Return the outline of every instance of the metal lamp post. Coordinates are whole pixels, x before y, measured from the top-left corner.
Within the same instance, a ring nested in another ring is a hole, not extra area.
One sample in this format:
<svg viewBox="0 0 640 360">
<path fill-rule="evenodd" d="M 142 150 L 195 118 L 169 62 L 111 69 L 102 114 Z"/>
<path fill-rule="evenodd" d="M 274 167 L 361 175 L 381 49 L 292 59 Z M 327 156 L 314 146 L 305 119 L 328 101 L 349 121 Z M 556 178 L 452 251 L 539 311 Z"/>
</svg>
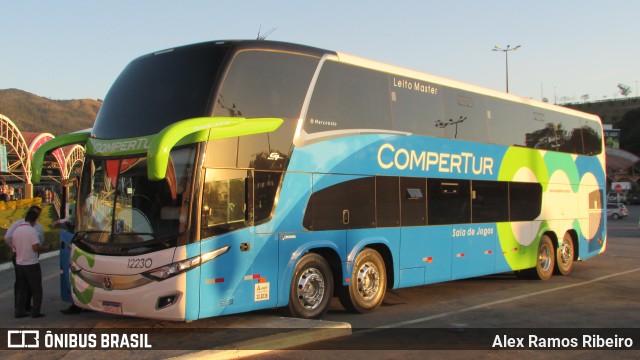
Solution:
<svg viewBox="0 0 640 360">
<path fill-rule="evenodd" d="M 508 62 L 508 52 L 511 51 L 515 51 L 522 47 L 519 45 L 515 47 L 511 48 L 509 44 L 504 49 L 497 45 L 491 50 L 494 51 L 500 51 L 504 52 L 505 56 L 506 72 L 506 91 L 508 94 L 509 90 L 509 83 Z"/>
</svg>

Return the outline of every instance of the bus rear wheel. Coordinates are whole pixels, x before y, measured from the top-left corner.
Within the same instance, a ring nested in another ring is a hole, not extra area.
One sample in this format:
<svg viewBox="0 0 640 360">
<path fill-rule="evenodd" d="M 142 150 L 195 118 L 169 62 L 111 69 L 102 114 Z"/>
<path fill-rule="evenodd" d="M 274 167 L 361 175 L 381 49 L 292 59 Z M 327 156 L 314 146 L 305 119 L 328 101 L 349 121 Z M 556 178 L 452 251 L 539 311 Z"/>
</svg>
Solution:
<svg viewBox="0 0 640 360">
<path fill-rule="evenodd" d="M 318 318 L 327 311 L 329 305 L 333 295 L 333 277 L 331 269 L 326 260 L 320 255 L 313 253 L 308 253 L 302 257 L 296 266 L 291 284 L 288 311 L 291 316 L 302 318 Z"/>
<path fill-rule="evenodd" d="M 536 260 L 536 266 L 532 268 L 518 271 L 516 271 L 517 278 L 528 279 L 546 280 L 550 279 L 554 272 L 555 258 L 555 250 L 551 238 L 547 235 L 543 235 L 539 243 Z"/>
<path fill-rule="evenodd" d="M 551 278 L 553 274 L 554 270 L 555 260 L 555 250 L 551 238 L 547 235 L 543 235 L 541 239 L 539 244 L 537 256 L 536 267 L 533 269 L 535 278 L 542 280 L 547 280 Z"/>
<path fill-rule="evenodd" d="M 340 303 L 344 306 L 347 311 L 357 313 L 364 313 L 372 311 L 382 303 L 385 295 L 387 284 L 386 270 L 384 261 L 381 255 L 373 249 L 366 248 L 359 253 L 355 260 L 350 285 L 344 287 L 340 290 L 339 295 Z"/>
<path fill-rule="evenodd" d="M 572 270 L 574 262 L 574 245 L 573 238 L 570 233 L 565 233 L 563 238 L 556 251 L 556 264 L 555 273 L 563 275 L 568 275 Z"/>
</svg>

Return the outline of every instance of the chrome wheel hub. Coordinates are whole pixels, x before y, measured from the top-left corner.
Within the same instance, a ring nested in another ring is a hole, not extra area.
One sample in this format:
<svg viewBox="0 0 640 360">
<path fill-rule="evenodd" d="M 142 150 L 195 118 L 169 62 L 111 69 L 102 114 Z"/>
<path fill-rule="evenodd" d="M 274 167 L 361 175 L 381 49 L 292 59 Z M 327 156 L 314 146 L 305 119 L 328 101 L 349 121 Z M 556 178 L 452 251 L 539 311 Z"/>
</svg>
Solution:
<svg viewBox="0 0 640 360">
<path fill-rule="evenodd" d="M 538 259 L 539 264 L 541 268 L 545 271 L 550 270 L 548 269 L 552 266 L 551 261 L 550 249 L 548 247 L 544 246 L 540 251 L 540 253 Z"/>
<path fill-rule="evenodd" d="M 374 298 L 379 291 L 380 283 L 380 275 L 378 269 L 371 262 L 367 262 L 359 269 L 357 277 L 357 287 L 359 295 L 365 300 L 370 300 Z"/>
<path fill-rule="evenodd" d="M 563 243 L 561 246 L 560 253 L 560 259 L 563 264 L 567 264 L 571 263 L 573 256 L 572 252 L 572 248 L 567 243 Z"/>
<path fill-rule="evenodd" d="M 297 297 L 301 305 L 308 310 L 314 310 L 320 305 L 324 297 L 325 291 L 325 281 L 321 273 L 316 268 L 311 268 L 304 271 L 298 279 L 297 290 Z"/>
</svg>

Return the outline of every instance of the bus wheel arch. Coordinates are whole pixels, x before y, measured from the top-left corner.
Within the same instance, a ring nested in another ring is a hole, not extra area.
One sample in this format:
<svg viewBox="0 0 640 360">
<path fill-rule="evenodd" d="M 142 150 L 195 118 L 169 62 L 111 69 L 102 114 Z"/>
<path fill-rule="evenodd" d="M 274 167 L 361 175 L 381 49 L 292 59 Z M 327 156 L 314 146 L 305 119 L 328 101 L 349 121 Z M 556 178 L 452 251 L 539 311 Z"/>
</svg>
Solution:
<svg viewBox="0 0 640 360">
<path fill-rule="evenodd" d="M 333 275 L 333 295 L 337 294 L 340 287 L 342 283 L 342 262 L 339 256 L 334 249 L 330 248 L 314 248 L 309 250 L 310 253 L 315 253 L 322 257 L 326 260 L 330 267 Z"/>
<path fill-rule="evenodd" d="M 371 244 L 367 246 L 373 249 L 379 253 L 383 258 L 386 271 L 386 275 L 387 283 L 386 289 L 390 289 L 394 287 L 393 286 L 395 279 L 394 274 L 394 270 L 393 258 L 390 249 L 384 244 Z"/>
<path fill-rule="evenodd" d="M 318 318 L 326 312 L 333 296 L 334 282 L 334 276 L 330 265 L 324 257 L 319 254 L 312 252 L 308 252 L 300 258 L 295 267 L 290 286 L 289 303 L 287 308 L 288 312 L 291 316 L 310 319 L 314 318 Z"/>
<path fill-rule="evenodd" d="M 366 243 L 354 248 L 352 253 L 347 257 L 353 262 L 355 262 L 355 259 L 359 253 L 363 251 L 366 248 L 370 248 L 378 252 L 383 258 L 386 271 L 387 281 L 387 289 L 391 289 L 394 288 L 395 280 L 394 261 L 393 256 L 388 243 Z M 349 270 L 354 268 L 350 267 L 351 268 L 344 268 L 342 271 L 344 275 L 341 281 L 338 285 L 342 284 L 345 278 L 350 278 L 352 274 L 349 273 Z"/>
<path fill-rule="evenodd" d="M 556 251 L 556 265 L 554 271 L 555 274 L 564 275 L 568 275 L 572 271 L 573 265 L 577 259 L 577 233 L 573 230 L 569 230 L 564 235 L 562 239 L 557 242 Z"/>
<path fill-rule="evenodd" d="M 340 288 L 338 294 L 340 302 L 347 311 L 357 313 L 366 313 L 372 311 L 382 303 L 389 283 L 388 270 L 390 266 L 385 259 L 384 253 L 389 259 L 390 255 L 384 246 L 367 246 L 359 252 L 354 261 L 353 270 L 350 276 L 351 280 L 348 286 L 344 286 Z"/>
</svg>

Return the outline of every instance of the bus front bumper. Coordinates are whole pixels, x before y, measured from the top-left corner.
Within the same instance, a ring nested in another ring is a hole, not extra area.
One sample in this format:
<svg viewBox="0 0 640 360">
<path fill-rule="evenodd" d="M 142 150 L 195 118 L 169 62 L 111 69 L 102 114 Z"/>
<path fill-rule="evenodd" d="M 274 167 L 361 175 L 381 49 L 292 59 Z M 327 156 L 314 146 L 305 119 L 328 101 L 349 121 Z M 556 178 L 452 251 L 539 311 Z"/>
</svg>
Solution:
<svg viewBox="0 0 640 360">
<path fill-rule="evenodd" d="M 127 276 L 123 276 L 103 274 L 88 274 L 83 271 L 83 275 L 71 273 L 72 294 L 74 303 L 82 308 L 95 311 L 135 317 L 147 318 L 163 320 L 185 321 L 185 305 L 186 273 L 181 274 L 162 281 L 156 281 L 140 278 L 132 285 L 122 285 L 132 281 L 126 281 Z M 101 279 L 102 286 L 97 282 Z"/>
</svg>

